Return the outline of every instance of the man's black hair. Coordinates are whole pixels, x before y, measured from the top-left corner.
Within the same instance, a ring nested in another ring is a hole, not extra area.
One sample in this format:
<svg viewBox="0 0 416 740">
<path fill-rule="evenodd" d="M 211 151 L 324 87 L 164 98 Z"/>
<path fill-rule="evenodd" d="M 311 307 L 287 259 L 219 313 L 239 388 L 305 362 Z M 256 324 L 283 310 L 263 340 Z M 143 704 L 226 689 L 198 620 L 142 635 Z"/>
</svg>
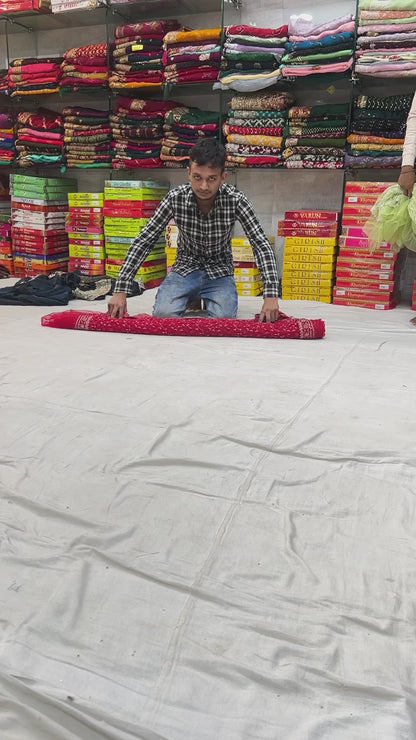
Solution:
<svg viewBox="0 0 416 740">
<path fill-rule="evenodd" d="M 193 162 L 200 166 L 208 165 L 213 168 L 219 168 L 223 171 L 225 167 L 225 163 L 226 153 L 224 148 L 217 139 L 211 138 L 206 139 L 202 139 L 195 144 L 192 148 L 189 155 L 190 163 Z"/>
</svg>

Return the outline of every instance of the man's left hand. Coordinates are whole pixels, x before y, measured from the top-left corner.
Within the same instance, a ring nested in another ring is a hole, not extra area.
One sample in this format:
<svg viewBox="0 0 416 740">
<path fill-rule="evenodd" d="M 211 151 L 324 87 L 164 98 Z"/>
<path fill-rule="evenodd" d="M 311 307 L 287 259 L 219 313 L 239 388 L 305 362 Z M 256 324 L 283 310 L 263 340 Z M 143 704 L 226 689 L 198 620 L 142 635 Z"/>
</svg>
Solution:
<svg viewBox="0 0 416 740">
<path fill-rule="evenodd" d="M 273 323 L 278 319 L 279 313 L 279 307 L 277 298 L 270 297 L 265 299 L 259 316 L 259 321 L 262 322 Z"/>
</svg>

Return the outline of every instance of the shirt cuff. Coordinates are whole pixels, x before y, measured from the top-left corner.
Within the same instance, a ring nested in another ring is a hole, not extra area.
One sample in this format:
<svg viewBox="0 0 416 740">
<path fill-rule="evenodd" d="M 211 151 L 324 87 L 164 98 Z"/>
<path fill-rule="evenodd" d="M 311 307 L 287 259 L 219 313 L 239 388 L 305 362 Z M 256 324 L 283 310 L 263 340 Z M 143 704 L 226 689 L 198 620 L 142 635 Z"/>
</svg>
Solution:
<svg viewBox="0 0 416 740">
<path fill-rule="evenodd" d="M 278 298 L 279 289 L 277 283 L 268 283 L 263 285 L 263 297 L 266 298 Z"/>
<path fill-rule="evenodd" d="M 115 284 L 113 293 L 123 292 L 129 295 L 131 294 L 132 280 L 123 279 L 117 278 Z"/>
<path fill-rule="evenodd" d="M 401 167 L 406 166 L 414 167 L 415 163 L 415 159 L 413 155 L 411 154 L 406 156 L 404 155 L 402 158 Z"/>
</svg>

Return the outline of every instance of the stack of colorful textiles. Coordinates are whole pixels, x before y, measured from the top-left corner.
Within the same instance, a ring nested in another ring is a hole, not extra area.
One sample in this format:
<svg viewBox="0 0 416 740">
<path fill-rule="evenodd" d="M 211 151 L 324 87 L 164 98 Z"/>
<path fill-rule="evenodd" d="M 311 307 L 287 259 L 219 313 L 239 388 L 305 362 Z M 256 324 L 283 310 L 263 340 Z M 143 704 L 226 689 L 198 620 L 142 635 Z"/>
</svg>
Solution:
<svg viewBox="0 0 416 740">
<path fill-rule="evenodd" d="M 272 92 L 247 95 L 236 95 L 230 101 L 227 121 L 223 126 L 223 132 L 226 138 L 227 165 L 235 167 L 272 167 L 282 165 L 282 156 L 283 128 L 287 119 L 287 110 L 294 100 L 293 94 L 285 92 Z"/>
<path fill-rule="evenodd" d="M 382 310 L 395 308 L 398 291 L 398 269 L 397 252 L 391 249 L 388 243 L 382 243 L 376 251 L 370 252 L 368 236 L 363 228 L 371 213 L 371 209 L 379 196 L 390 184 L 386 182 L 346 182 L 342 219 L 342 234 L 339 238 L 340 247 L 336 269 L 336 286 L 334 290 L 333 303 Z"/>
<path fill-rule="evenodd" d="M 352 118 L 351 133 L 348 137 L 348 148 L 345 162 L 346 166 L 354 168 L 380 167 L 385 168 L 397 168 L 401 166 L 401 161 L 407 118 L 411 105 L 413 94 L 408 94 L 385 97 L 360 95 L 354 100 Z"/>
<path fill-rule="evenodd" d="M 172 101 L 161 101 L 124 97 L 118 97 L 116 101 L 115 112 L 110 116 L 113 154 L 112 167 L 117 169 L 134 168 L 150 168 L 161 167 L 163 163 L 160 157 L 165 113 L 179 104 Z"/>
<path fill-rule="evenodd" d="M 359 75 L 369 75 L 379 77 L 416 77 L 416 4 L 410 0 L 385 0 L 378 2 L 371 0 L 359 0 L 359 18 L 355 72 Z"/>
<path fill-rule="evenodd" d="M 318 74 L 344 74 L 351 69 L 353 62 L 355 21 L 353 15 L 349 14 L 318 25 L 307 21 L 301 16 L 291 16 L 289 24 L 289 42 L 285 43 L 286 52 L 282 59 L 281 74 L 286 78 L 290 77 L 294 78 Z"/>
<path fill-rule="evenodd" d="M 60 83 L 60 87 L 61 91 L 66 92 L 85 90 L 92 93 L 108 86 L 107 43 L 98 43 L 69 49 L 64 54 L 64 60 L 62 63 L 62 77 Z"/>
<path fill-rule="evenodd" d="M 221 51 L 220 41 L 221 37 L 221 28 L 208 28 L 189 31 L 170 31 L 164 37 L 163 63 L 164 67 L 164 81 L 168 84 L 180 84 L 205 82 L 217 80 L 220 65 Z"/>
<path fill-rule="evenodd" d="M 284 166 L 288 168 L 333 169 L 341 169 L 344 165 L 347 129 L 348 104 L 329 104 L 325 105 L 294 107 L 288 111 L 288 120 L 284 130 L 285 139 L 283 152 Z"/>
<path fill-rule="evenodd" d="M 163 67 L 162 63 L 163 41 L 165 34 L 180 27 L 176 20 L 160 20 L 126 24 L 116 27 L 114 33 L 115 39 L 111 50 L 112 68 L 109 79 L 109 86 L 114 89 L 128 89 L 145 88 L 161 86 L 163 82 Z"/>
<path fill-rule="evenodd" d="M 246 237 L 233 237 L 231 242 L 234 270 L 234 278 L 238 295 L 247 296 L 254 296 L 261 295 L 263 291 L 263 284 L 260 272 L 256 263 L 250 242 Z M 274 243 L 274 237 L 267 237 L 273 246 Z"/>
<path fill-rule="evenodd" d="M 274 84 L 280 79 L 281 75 L 279 68 L 280 61 L 285 51 L 284 45 L 287 41 L 288 25 L 276 29 L 264 28 L 242 25 L 235 25 L 225 28 L 225 41 L 222 52 L 221 65 L 221 70 L 219 74 L 219 84 L 214 86 L 223 89 L 231 89 L 243 92 L 255 91 L 266 88 Z"/>
<path fill-rule="evenodd" d="M 63 160 L 63 123 L 62 116 L 46 108 L 42 108 L 35 112 L 23 111 L 17 114 L 17 126 L 16 143 L 17 157 L 16 161 L 19 166 L 53 165 L 60 164 Z"/>
<path fill-rule="evenodd" d="M 105 250 L 103 213 L 104 197 L 103 193 L 85 193 L 68 193 L 68 211 L 65 217 L 65 229 L 68 235 L 69 242 L 68 246 L 69 256 L 68 271 L 72 272 L 78 270 L 84 275 L 105 275 Z"/>
<path fill-rule="evenodd" d="M 111 162 L 110 144 L 111 140 L 109 113 L 105 111 L 77 106 L 64 107 L 62 112 L 64 129 L 65 159 L 67 167 L 90 168 L 108 167 Z"/>
<path fill-rule="evenodd" d="M 107 258 L 106 263 L 106 276 L 116 278 L 132 241 L 144 227 L 167 192 L 167 186 L 161 183 L 152 181 L 117 181 L 111 180 L 105 182 L 104 199 L 104 227 Z M 164 232 L 135 275 L 135 279 L 141 280 L 146 288 L 153 288 L 158 286 L 166 275 L 165 236 Z"/>
<path fill-rule="evenodd" d="M 20 58 L 12 61 L 8 70 L 8 87 L 11 96 L 46 94 L 58 92 L 62 73 L 61 69 L 62 57 L 48 57 L 46 58 Z"/>
<path fill-rule="evenodd" d="M 164 137 L 162 141 L 161 159 L 166 166 L 188 166 L 190 150 L 195 143 L 203 138 L 218 138 L 220 129 L 219 120 L 219 114 L 216 112 L 204 111 L 197 108 L 188 108 L 183 106 L 173 108 L 165 114 L 164 131 Z"/>
<path fill-rule="evenodd" d="M 11 227 L 11 216 L 10 211 L 0 213 L 0 267 L 2 267 L 6 270 L 8 274 L 13 275 L 13 255 L 12 250 Z"/>
<path fill-rule="evenodd" d="M 5 113 L 0 113 L 0 165 L 10 165 L 13 161 L 15 154 L 15 137 L 13 121 L 10 113 L 3 112 Z"/>
<path fill-rule="evenodd" d="M 10 179 L 14 275 L 22 276 L 52 272 L 56 270 L 66 270 L 68 262 L 68 239 L 65 229 L 65 213 L 68 208 L 68 193 L 77 190 L 77 181 L 67 179 L 32 177 L 25 175 L 11 174 Z"/>
<path fill-rule="evenodd" d="M 322 210 L 310 211 L 286 211 L 284 220 L 278 222 L 278 235 L 284 237 L 284 250 L 282 280 L 282 298 L 288 300 L 312 300 L 329 303 L 332 299 L 332 291 L 336 253 L 339 213 L 335 211 L 326 211 Z"/>
</svg>

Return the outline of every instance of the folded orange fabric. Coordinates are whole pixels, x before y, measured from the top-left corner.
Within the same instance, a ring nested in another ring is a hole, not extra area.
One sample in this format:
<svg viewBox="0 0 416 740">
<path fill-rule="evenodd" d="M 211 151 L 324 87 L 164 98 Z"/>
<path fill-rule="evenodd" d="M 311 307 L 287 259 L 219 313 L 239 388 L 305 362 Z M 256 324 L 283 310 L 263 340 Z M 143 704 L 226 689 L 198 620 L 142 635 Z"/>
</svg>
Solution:
<svg viewBox="0 0 416 740">
<path fill-rule="evenodd" d="M 171 44 L 179 42 L 187 42 L 205 40 L 220 40 L 221 36 L 221 28 L 209 28 L 205 29 L 197 29 L 189 31 L 170 31 L 164 36 L 163 41 L 167 44 Z"/>
</svg>

